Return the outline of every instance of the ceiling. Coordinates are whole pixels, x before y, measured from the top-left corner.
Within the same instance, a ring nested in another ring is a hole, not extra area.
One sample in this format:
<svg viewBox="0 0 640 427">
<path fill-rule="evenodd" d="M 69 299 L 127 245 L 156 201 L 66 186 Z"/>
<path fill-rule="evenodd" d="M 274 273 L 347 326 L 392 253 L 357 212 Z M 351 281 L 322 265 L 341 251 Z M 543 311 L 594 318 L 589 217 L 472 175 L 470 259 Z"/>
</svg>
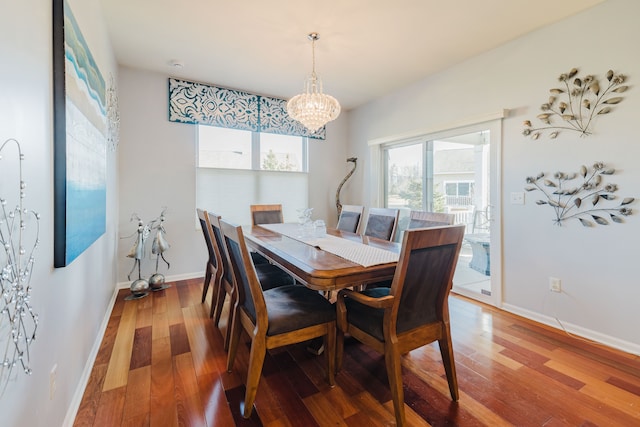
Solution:
<svg viewBox="0 0 640 427">
<path fill-rule="evenodd" d="M 606 0 L 318 0 L 100 0 L 116 58 L 120 65 L 156 71 L 176 77 L 287 99 L 299 93 L 312 67 L 311 42 L 306 38 L 309 32 L 318 32 L 321 38 L 316 42 L 316 71 L 324 85 L 324 92 L 337 98 L 345 109 L 351 109 L 539 28 L 589 8 Z M 172 60 L 181 63 L 182 67 L 171 66 Z"/>
</svg>

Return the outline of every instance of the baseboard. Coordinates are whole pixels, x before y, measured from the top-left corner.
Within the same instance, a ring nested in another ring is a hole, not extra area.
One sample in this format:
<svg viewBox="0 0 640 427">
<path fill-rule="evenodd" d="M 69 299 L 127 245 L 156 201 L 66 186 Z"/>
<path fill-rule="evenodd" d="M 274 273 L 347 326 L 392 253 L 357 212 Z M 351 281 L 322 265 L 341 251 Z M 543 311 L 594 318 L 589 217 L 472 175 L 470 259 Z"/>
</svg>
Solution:
<svg viewBox="0 0 640 427">
<path fill-rule="evenodd" d="M 587 339 L 604 345 L 613 348 L 635 355 L 640 355 L 640 345 L 635 343 L 630 342 L 615 338 L 605 334 L 563 321 L 560 325 L 557 319 L 549 316 L 541 315 L 540 313 L 521 308 L 510 304 L 502 304 L 501 309 L 517 315 L 549 326 L 579 337 Z"/>
<path fill-rule="evenodd" d="M 84 368 L 82 375 L 69 406 L 62 427 L 72 427 L 79 408 L 87 385 L 98 353 L 115 303 L 118 292 L 118 289 L 115 289 L 107 308 L 95 341 Z"/>
<path fill-rule="evenodd" d="M 165 275 L 165 280 L 168 284 L 168 282 L 173 282 L 177 281 L 186 280 L 202 277 L 204 276 L 203 272 L 198 272 L 196 273 L 188 273 L 176 275 L 169 276 Z M 130 287 L 132 281 L 127 281 L 123 282 L 117 282 L 117 289 L 125 289 Z"/>
</svg>

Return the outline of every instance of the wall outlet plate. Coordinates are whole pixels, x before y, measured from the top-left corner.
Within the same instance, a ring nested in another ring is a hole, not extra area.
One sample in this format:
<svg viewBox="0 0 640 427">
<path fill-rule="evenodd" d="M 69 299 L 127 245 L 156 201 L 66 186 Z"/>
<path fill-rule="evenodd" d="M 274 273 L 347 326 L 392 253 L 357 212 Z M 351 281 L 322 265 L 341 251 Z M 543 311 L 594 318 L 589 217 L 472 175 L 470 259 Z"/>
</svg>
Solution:
<svg viewBox="0 0 640 427">
<path fill-rule="evenodd" d="M 549 279 L 549 290 L 553 292 L 560 292 L 562 291 L 561 286 L 561 281 L 559 278 L 551 277 Z"/>
</svg>

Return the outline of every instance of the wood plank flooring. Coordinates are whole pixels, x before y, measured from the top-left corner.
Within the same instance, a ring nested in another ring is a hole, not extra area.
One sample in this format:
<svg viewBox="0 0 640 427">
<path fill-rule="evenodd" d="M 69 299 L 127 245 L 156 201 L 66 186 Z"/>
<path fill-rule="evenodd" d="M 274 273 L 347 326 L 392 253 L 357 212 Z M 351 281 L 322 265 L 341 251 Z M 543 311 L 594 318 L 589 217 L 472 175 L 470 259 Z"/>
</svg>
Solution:
<svg viewBox="0 0 640 427">
<path fill-rule="evenodd" d="M 394 425 L 393 408 L 382 356 L 353 340 L 346 340 L 344 366 L 336 378 L 336 386 L 331 388 L 324 379 L 324 360 L 307 352 L 303 344 L 271 352 L 266 358 L 252 418 L 245 421 L 240 414 L 249 349 L 246 337 L 240 346 L 233 373 L 226 372 L 226 354 L 223 348 L 223 335 L 226 325 L 221 322 L 221 330 L 213 326 L 208 316 L 210 301 L 200 304 L 202 279 L 174 282 L 171 287 L 139 300 L 125 301 L 128 290 L 120 291 L 75 421 L 75 426 L 270 426 L 360 426 L 373 427 Z M 558 331 L 453 295 L 450 299 L 451 322 L 460 394 L 459 403 L 451 402 L 437 344 L 426 346 L 404 356 L 403 374 L 407 420 L 412 426 L 640 426 L 640 358 L 577 339 Z"/>
</svg>

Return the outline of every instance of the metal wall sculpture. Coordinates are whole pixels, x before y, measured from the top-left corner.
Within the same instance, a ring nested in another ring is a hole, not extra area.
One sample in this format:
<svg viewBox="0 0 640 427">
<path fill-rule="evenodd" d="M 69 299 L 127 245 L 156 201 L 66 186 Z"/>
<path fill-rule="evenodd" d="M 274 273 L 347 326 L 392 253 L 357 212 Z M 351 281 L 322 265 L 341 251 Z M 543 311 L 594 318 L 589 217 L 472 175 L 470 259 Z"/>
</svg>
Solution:
<svg viewBox="0 0 640 427">
<path fill-rule="evenodd" d="M 530 120 L 525 121 L 523 134 L 535 140 L 539 139 L 544 131 L 550 131 L 549 138 L 554 139 L 563 131 L 576 131 L 582 136 L 589 136 L 592 132 L 592 127 L 596 117 L 611 113 L 613 105 L 620 103 L 623 99 L 619 94 L 624 92 L 630 87 L 623 84 L 627 78 L 622 74 L 616 74 L 610 69 L 606 74 L 607 82 L 601 85 L 599 79 L 593 75 L 579 76 L 578 69 L 574 68 L 567 73 L 559 75 L 559 87 L 552 88 L 547 102 L 543 103 L 540 108 L 542 112 L 536 116 L 544 125 L 539 127 L 533 126 Z"/>
<path fill-rule="evenodd" d="M 340 201 L 340 193 L 343 186 L 350 177 L 352 176 L 356 169 L 357 165 L 357 157 L 351 157 L 346 160 L 349 163 L 353 163 L 353 167 L 341 182 L 338 187 L 336 193 L 336 205 L 338 216 L 340 215 L 342 209 L 342 205 Z"/>
<path fill-rule="evenodd" d="M 32 289 L 31 280 L 34 263 L 34 254 L 39 244 L 39 225 L 40 215 L 24 207 L 23 202 L 25 198 L 26 185 L 22 175 L 22 162 L 24 158 L 19 143 L 14 139 L 8 139 L 0 147 L 0 171 L 2 175 L 0 179 L 0 243 L 3 249 L 0 253 L 0 262 L 2 266 L 0 279 L 0 397 L 4 392 L 8 383 L 16 377 L 17 373 L 13 368 L 18 368 L 27 374 L 31 374 L 30 361 L 30 346 L 35 339 L 38 325 L 38 316 L 34 312 L 31 305 L 31 295 Z M 5 164 L 11 160 L 3 157 L 12 145 L 16 148 L 15 154 L 18 162 Z"/>
<path fill-rule="evenodd" d="M 604 184 L 603 177 L 615 174 L 615 169 L 605 167 L 604 163 L 596 161 L 591 168 L 582 165 L 578 173 L 555 172 L 552 177 L 547 178 L 544 172 L 534 176 L 525 178 L 528 185 L 525 190 L 529 192 L 538 191 L 543 193 L 546 198 L 537 200 L 536 204 L 550 206 L 555 212 L 554 224 L 559 225 L 569 219 L 578 219 L 583 226 L 608 225 L 610 220 L 615 223 L 623 223 L 623 217 L 630 215 L 633 210 L 628 206 L 634 202 L 634 198 L 623 198 L 617 206 L 606 206 L 605 203 L 619 199 L 615 194 L 618 189 L 616 184 Z"/>
</svg>

